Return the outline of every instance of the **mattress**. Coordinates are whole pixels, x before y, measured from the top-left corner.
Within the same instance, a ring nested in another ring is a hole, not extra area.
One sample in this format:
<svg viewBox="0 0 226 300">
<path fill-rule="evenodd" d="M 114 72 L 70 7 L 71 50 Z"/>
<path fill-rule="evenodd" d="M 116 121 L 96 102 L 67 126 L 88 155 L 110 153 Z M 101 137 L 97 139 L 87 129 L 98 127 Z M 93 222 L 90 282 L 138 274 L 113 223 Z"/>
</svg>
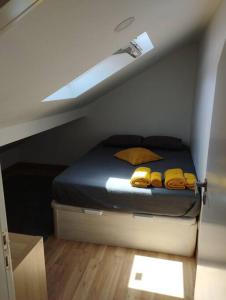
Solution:
<svg viewBox="0 0 226 300">
<path fill-rule="evenodd" d="M 61 204 L 104 210 L 116 210 L 134 213 L 135 214 L 146 214 L 175 217 L 197 217 L 200 211 L 200 196 L 193 191 L 189 190 L 168 190 L 164 188 L 135 188 L 130 185 L 130 178 L 136 167 L 135 167 L 124 161 L 116 159 L 113 155 L 122 148 L 115 147 L 106 147 L 98 145 L 53 180 L 53 196 L 54 200 Z M 194 166 L 189 150 L 179 151 L 156 150 L 156 152 L 165 159 L 145 164 L 141 166 L 148 166 L 154 171 L 164 172 L 167 168 L 181 168 L 187 172 L 195 172 Z"/>
</svg>

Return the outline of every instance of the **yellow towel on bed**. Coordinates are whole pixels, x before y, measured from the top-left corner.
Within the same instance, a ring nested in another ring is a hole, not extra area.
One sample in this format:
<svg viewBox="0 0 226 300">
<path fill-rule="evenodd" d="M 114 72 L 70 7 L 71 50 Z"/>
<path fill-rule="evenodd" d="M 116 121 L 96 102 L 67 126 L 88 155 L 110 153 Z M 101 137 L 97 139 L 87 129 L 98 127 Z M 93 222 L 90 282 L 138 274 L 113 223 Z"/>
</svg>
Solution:
<svg viewBox="0 0 226 300">
<path fill-rule="evenodd" d="M 185 180 L 185 184 L 187 188 L 191 190 L 195 190 L 196 182 L 197 181 L 196 176 L 192 173 L 184 173 Z"/>
<path fill-rule="evenodd" d="M 131 185 L 135 187 L 145 188 L 149 186 L 151 183 L 151 169 L 146 167 L 140 167 L 136 169 L 133 174 L 130 181 Z"/>
<path fill-rule="evenodd" d="M 158 188 L 162 187 L 162 176 L 161 172 L 152 172 L 151 175 L 151 185 L 154 187 L 160 187 Z"/>
<path fill-rule="evenodd" d="M 184 176 L 183 171 L 182 169 L 177 168 L 175 169 L 169 169 L 166 171 L 165 172 L 165 187 L 168 189 L 176 189 L 180 190 L 185 189 L 185 180 Z"/>
</svg>

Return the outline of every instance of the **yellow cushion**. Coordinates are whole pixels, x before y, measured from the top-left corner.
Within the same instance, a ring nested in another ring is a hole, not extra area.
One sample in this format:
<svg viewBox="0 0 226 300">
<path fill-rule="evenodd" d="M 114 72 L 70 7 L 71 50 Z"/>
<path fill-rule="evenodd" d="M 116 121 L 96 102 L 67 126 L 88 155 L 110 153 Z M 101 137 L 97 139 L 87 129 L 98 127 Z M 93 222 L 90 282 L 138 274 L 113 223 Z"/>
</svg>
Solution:
<svg viewBox="0 0 226 300">
<path fill-rule="evenodd" d="M 138 165 L 144 163 L 160 160 L 163 158 L 159 156 L 159 155 L 153 152 L 148 149 L 139 147 L 134 147 L 136 148 L 131 148 L 117 152 L 114 156 L 119 159 L 124 160 L 128 162 L 133 165 Z"/>
</svg>

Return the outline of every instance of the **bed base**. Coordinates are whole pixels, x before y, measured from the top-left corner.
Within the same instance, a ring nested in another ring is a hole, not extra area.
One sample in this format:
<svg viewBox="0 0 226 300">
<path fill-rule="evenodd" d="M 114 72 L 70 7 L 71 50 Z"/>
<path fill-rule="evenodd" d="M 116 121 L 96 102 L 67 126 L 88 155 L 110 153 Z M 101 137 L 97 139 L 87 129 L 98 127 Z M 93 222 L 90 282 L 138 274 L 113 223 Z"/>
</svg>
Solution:
<svg viewBox="0 0 226 300">
<path fill-rule="evenodd" d="M 53 200 L 52 205 L 54 212 L 55 235 L 59 238 L 101 244 L 132 248 L 165 253 L 193 257 L 196 245 L 197 227 L 197 222 L 195 218 L 159 217 L 161 216 L 140 215 L 129 213 L 88 209 L 60 204 Z"/>
</svg>

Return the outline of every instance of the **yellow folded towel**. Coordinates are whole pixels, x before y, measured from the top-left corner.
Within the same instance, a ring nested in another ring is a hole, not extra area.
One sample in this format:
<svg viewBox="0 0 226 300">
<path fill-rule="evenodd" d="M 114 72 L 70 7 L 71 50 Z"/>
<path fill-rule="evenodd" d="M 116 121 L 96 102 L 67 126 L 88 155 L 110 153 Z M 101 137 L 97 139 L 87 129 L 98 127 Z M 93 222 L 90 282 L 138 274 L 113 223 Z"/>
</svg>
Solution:
<svg viewBox="0 0 226 300">
<path fill-rule="evenodd" d="M 162 187 L 162 176 L 161 172 L 152 172 L 151 175 L 151 185 L 154 187 L 160 187 L 158 188 Z"/>
<path fill-rule="evenodd" d="M 176 189 L 180 190 L 185 189 L 185 180 L 184 176 L 183 171 L 182 169 L 177 168 L 175 169 L 169 169 L 164 173 L 165 177 L 165 187 L 168 189 Z"/>
<path fill-rule="evenodd" d="M 195 190 L 196 183 L 197 181 L 196 176 L 192 173 L 184 173 L 185 180 L 185 184 L 187 188 L 191 190 Z"/>
<path fill-rule="evenodd" d="M 169 169 L 164 172 L 164 174 L 165 178 L 168 174 L 178 174 L 178 173 L 183 175 L 183 170 L 180 168 L 172 168 L 174 169 Z"/>
<path fill-rule="evenodd" d="M 135 187 L 145 188 L 149 186 L 151 183 L 151 169 L 146 167 L 140 167 L 136 169 L 133 174 L 130 181 L 131 185 Z"/>
</svg>

